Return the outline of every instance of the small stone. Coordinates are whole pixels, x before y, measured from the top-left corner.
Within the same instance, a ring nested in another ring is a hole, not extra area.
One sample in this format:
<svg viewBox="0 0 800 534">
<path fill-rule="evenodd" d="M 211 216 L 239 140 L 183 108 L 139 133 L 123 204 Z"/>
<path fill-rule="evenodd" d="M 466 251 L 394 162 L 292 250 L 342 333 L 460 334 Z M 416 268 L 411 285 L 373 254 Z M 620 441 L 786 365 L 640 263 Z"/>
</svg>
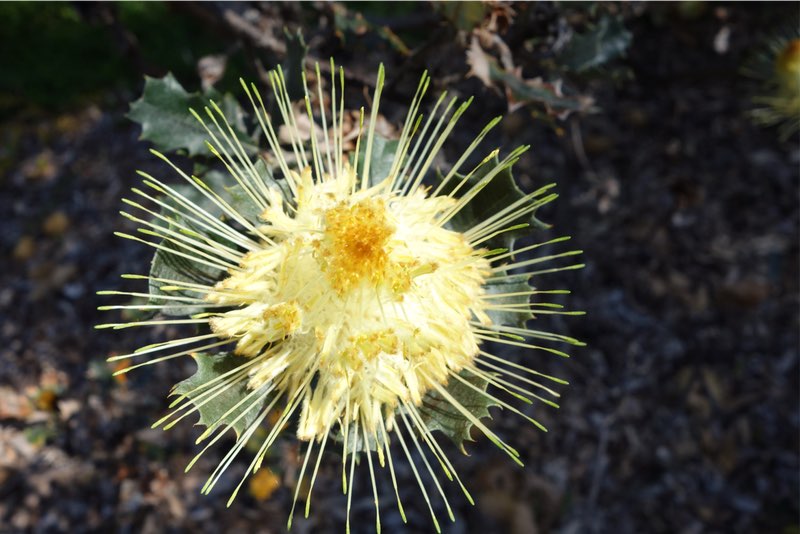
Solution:
<svg viewBox="0 0 800 534">
<path fill-rule="evenodd" d="M 62 236 L 68 229 L 70 221 L 66 214 L 61 211 L 56 211 L 47 217 L 42 224 L 42 231 L 46 234 L 52 237 Z"/>
<path fill-rule="evenodd" d="M 249 486 L 249 492 L 256 500 L 261 501 L 267 500 L 281 485 L 280 478 L 268 468 L 262 468 L 250 479 Z"/>
<path fill-rule="evenodd" d="M 48 181 L 53 179 L 56 175 L 58 171 L 58 167 L 55 155 L 49 148 L 45 150 L 22 163 L 21 170 L 24 176 L 31 180 L 35 180 Z"/>
<path fill-rule="evenodd" d="M 17 243 L 12 254 L 14 259 L 20 261 L 25 261 L 31 258 L 35 251 L 35 243 L 32 237 L 28 236 L 22 236 Z"/>
</svg>

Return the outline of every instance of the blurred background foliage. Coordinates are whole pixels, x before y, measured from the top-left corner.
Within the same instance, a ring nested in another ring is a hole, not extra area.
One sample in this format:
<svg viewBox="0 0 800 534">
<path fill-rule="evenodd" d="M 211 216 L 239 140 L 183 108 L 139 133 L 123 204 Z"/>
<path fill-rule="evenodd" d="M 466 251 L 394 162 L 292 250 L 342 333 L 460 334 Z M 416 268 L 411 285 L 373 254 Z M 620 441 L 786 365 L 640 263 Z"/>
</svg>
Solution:
<svg viewBox="0 0 800 534">
<path fill-rule="evenodd" d="M 197 23 L 192 16 L 173 9 L 165 2 L 134 2 L 107 4 L 58 2 L 5 2 L 0 5 L 0 13 L 3 23 L 0 33 L 0 47 L 8 53 L 3 53 L 0 89 L 4 97 L 0 105 L 0 112 L 7 114 L 21 106 L 34 106 L 53 111 L 104 100 L 109 91 L 124 93 L 141 84 L 142 73 L 158 77 L 170 70 L 183 79 L 196 81 L 196 63 L 202 57 L 228 47 L 222 39 L 210 32 L 197 31 Z"/>
<path fill-rule="evenodd" d="M 0 117 L 22 112 L 57 111 L 98 102 L 121 105 L 133 98 L 144 74 L 160 78 L 170 71 L 190 93 L 200 85 L 198 70 L 204 57 L 221 61 L 224 74 L 211 82 L 223 91 L 237 88 L 240 75 L 250 79 L 274 65 L 284 51 L 281 35 L 263 38 L 276 24 L 261 25 L 216 3 L 144 2 L 135 1 L 118 3 L 10 2 L 0 3 L 0 47 L 7 52 L 0 57 Z M 590 90 L 592 79 L 631 80 L 632 72 L 617 60 L 625 57 L 634 37 L 625 22 L 642 16 L 656 26 L 693 25 L 721 9 L 700 0 L 644 6 L 596 2 L 570 2 L 550 5 L 562 16 L 558 25 L 520 34 L 516 21 L 537 24 L 531 6 L 518 7 L 518 13 L 507 4 L 487 2 L 348 2 L 324 4 L 311 2 L 272 6 L 268 11 L 279 18 L 278 26 L 303 30 L 306 36 L 347 55 L 355 40 L 361 40 L 360 51 L 375 45 L 416 61 L 429 48 L 444 39 L 473 45 L 466 54 L 471 73 L 487 85 L 507 94 L 510 108 L 535 102 L 549 109 L 537 118 L 596 109 Z M 744 58 L 741 71 L 760 81 L 763 91 L 754 98 L 762 124 L 798 123 L 796 106 L 776 65 L 777 57 L 798 36 L 800 19 L 785 21 L 773 10 L 751 11 L 763 29 Z M 527 55 L 511 54 L 520 40 Z M 726 32 L 716 36 L 718 46 L 726 47 Z M 798 61 L 800 46 L 795 46 L 788 62 Z M 797 72 L 791 71 L 789 87 L 796 87 Z M 524 77 L 529 71 L 538 73 L 535 79 Z M 781 133 L 794 131 L 797 126 L 786 126 Z M 447 28 L 440 26 L 441 19 L 449 23 Z M 438 25 L 436 36 L 429 31 Z"/>
</svg>

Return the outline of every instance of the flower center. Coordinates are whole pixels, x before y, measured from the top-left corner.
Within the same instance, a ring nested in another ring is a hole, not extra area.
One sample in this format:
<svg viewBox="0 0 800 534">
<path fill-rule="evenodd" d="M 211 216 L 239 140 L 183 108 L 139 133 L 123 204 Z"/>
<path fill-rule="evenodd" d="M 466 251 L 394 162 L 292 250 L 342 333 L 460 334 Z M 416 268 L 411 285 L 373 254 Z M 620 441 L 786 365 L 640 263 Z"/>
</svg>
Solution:
<svg viewBox="0 0 800 534">
<path fill-rule="evenodd" d="M 385 280 L 389 260 L 388 249 L 389 241 L 395 230 L 392 224 L 387 220 L 385 203 L 378 199 L 366 199 L 350 206 L 344 202 L 325 211 L 324 216 L 325 226 L 323 238 L 315 243 L 321 267 L 331 285 L 338 294 L 342 295 L 365 281 L 377 285 Z"/>
</svg>

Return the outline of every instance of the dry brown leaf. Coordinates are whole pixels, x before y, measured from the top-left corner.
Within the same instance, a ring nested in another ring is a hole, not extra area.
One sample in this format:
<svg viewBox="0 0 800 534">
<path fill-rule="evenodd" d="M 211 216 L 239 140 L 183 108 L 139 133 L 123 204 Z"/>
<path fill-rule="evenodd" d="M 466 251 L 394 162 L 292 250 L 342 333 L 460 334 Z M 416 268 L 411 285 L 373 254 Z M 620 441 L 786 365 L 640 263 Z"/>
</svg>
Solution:
<svg viewBox="0 0 800 534">
<path fill-rule="evenodd" d="M 360 112 L 355 110 L 345 110 L 342 123 L 343 152 L 349 152 L 354 150 L 360 130 L 365 134 L 369 127 L 369 117 L 365 115 L 363 128 L 359 129 L 360 119 Z M 302 142 L 307 143 L 311 138 L 312 127 L 305 107 L 301 102 L 294 106 L 296 128 L 292 129 Z M 375 132 L 381 136 L 390 139 L 397 138 L 398 134 L 397 130 L 383 115 L 379 114 L 375 126 Z M 278 138 L 281 143 L 287 145 L 291 144 L 291 131 L 285 123 L 278 128 Z M 318 145 L 324 149 L 325 143 L 321 125 L 315 124 Z M 327 131 L 328 143 L 332 146 L 334 135 L 334 131 L 331 126 Z"/>
<path fill-rule="evenodd" d="M 527 79 L 523 77 L 521 68 L 514 66 L 510 50 L 500 37 L 485 30 L 474 30 L 466 55 L 469 67 L 468 76 L 476 76 L 488 87 L 494 90 L 502 89 L 506 95 L 510 112 L 532 103 L 542 104 L 549 114 L 563 120 L 573 111 L 591 111 L 594 102 L 591 97 L 583 95 L 565 95 L 562 90 L 562 81 L 545 82 L 541 77 Z M 487 52 L 487 49 L 496 51 L 499 60 Z"/>
<path fill-rule="evenodd" d="M 495 88 L 494 84 L 491 79 L 490 74 L 489 56 L 484 51 L 480 45 L 477 37 L 473 36 L 469 47 L 466 53 L 467 59 L 467 63 L 470 68 L 467 75 L 469 77 L 475 76 L 479 79 L 488 87 Z"/>
<path fill-rule="evenodd" d="M 224 75 L 227 64 L 227 56 L 220 54 L 216 55 L 208 55 L 200 58 L 197 64 L 197 71 L 200 78 L 202 87 L 204 91 L 209 91 Z"/>
</svg>

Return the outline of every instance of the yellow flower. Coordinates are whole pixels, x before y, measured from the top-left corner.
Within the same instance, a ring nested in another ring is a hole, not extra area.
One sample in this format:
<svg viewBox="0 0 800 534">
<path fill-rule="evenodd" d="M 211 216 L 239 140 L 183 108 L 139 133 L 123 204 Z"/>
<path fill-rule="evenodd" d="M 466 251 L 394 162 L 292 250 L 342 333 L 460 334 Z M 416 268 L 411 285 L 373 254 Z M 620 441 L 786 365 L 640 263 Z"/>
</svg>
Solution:
<svg viewBox="0 0 800 534">
<path fill-rule="evenodd" d="M 760 93 L 752 99 L 756 106 L 750 114 L 756 123 L 766 126 L 776 126 L 780 139 L 784 141 L 800 129 L 800 35 L 797 28 L 787 28 L 770 38 L 744 69 L 744 73 L 761 82 Z"/>
<path fill-rule="evenodd" d="M 426 489 L 410 453 L 410 444 L 419 451 L 440 495 L 445 498 L 436 473 L 422 449 L 433 455 L 446 477 L 464 487 L 431 431 L 448 429 L 428 407 L 432 402 L 447 405 L 448 417 L 462 421 L 462 435 L 474 425 L 520 464 L 517 452 L 480 421 L 488 405 L 502 406 L 538 424 L 486 389 L 487 384 L 524 399 L 559 395 L 543 382 L 565 383 L 489 353 L 487 341 L 563 354 L 556 349 L 531 343 L 530 339 L 578 344 L 574 339 L 528 328 L 524 323 L 531 313 L 561 313 L 558 305 L 529 301 L 538 295 L 563 292 L 535 290 L 526 283 L 532 275 L 580 267 L 576 265 L 533 271 L 543 261 L 574 255 L 578 250 L 540 258 L 513 260 L 545 242 L 514 251 L 487 247 L 508 234 L 525 228 L 535 210 L 556 198 L 548 186 L 526 195 L 518 191 L 508 205 L 495 207 L 480 220 L 465 222 L 489 184 L 510 177 L 508 170 L 527 147 L 518 148 L 499 161 L 496 149 L 463 176 L 458 172 L 499 119 L 492 120 L 444 177 L 430 181 L 431 165 L 469 103 L 444 105 L 444 94 L 425 121 L 419 111 L 430 78 L 423 75 L 396 146 L 381 140 L 374 132 L 384 78 L 381 66 L 366 134 L 359 134 L 354 158 L 344 151 L 344 101 L 331 63 L 331 109 L 314 109 L 306 86 L 306 118 L 311 125 L 310 146 L 305 145 L 281 70 L 270 75 L 281 122 L 288 127 L 290 149 L 285 151 L 256 87 L 242 83 L 267 141 L 278 179 L 261 163 L 251 162 L 220 108 L 213 104 L 205 119 L 193 112 L 208 131 L 210 148 L 229 172 L 229 184 L 219 190 L 184 172 L 158 152 L 192 187 L 191 195 L 142 172 L 146 185 L 164 195 L 165 201 L 138 189 L 133 191 L 163 208 L 160 214 L 130 199 L 125 202 L 157 217 L 152 223 L 126 213 L 162 242 L 146 242 L 158 249 L 153 271 L 147 278 L 151 286 L 152 302 L 135 308 L 192 314 L 189 319 L 160 319 L 102 325 L 117 328 L 171 324 L 197 324 L 204 328 L 198 336 L 164 342 L 115 359 L 145 356 L 179 347 L 177 352 L 147 360 L 124 370 L 203 351 L 224 350 L 224 359 L 197 355 L 198 376 L 178 385 L 172 412 L 156 424 L 171 425 L 195 412 L 208 427 L 197 442 L 215 435 L 205 450 L 233 428 L 238 440 L 203 488 L 207 493 L 269 415 L 281 409 L 247 470 L 254 473 L 286 424 L 296 420 L 296 438 L 308 443 L 294 499 L 311 464 L 306 513 L 322 453 L 331 439 L 341 443 L 349 515 L 355 458 L 366 455 L 377 512 L 376 465 L 388 466 L 401 514 L 390 445 L 396 438 L 409 462 L 439 530 Z M 155 266 L 171 259 L 174 278 L 162 277 Z M 320 83 L 315 97 L 324 102 Z M 343 92 L 344 74 L 339 70 L 339 84 Z M 481 400 L 465 404 L 465 396 Z"/>
</svg>

